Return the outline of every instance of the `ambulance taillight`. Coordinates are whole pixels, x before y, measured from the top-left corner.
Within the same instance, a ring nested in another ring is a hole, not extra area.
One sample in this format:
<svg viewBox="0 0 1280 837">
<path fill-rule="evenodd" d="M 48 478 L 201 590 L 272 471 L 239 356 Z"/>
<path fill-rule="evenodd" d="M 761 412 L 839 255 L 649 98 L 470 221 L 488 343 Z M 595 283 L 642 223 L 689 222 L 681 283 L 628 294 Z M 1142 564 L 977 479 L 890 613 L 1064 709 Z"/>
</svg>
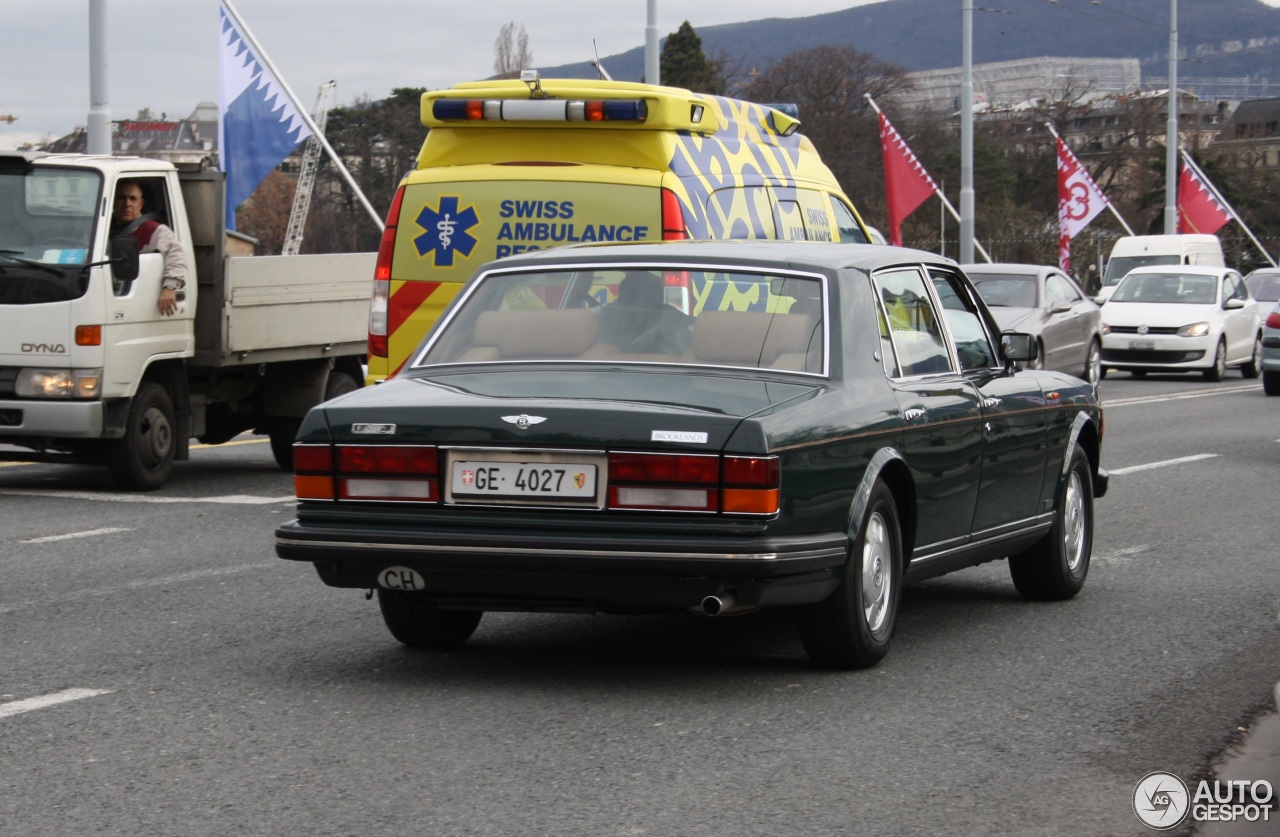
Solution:
<svg viewBox="0 0 1280 837">
<path fill-rule="evenodd" d="M 662 230 L 662 240 L 683 240 L 689 237 L 686 227 L 679 199 L 675 192 L 664 187 L 661 191 Z"/>
<path fill-rule="evenodd" d="M 388 317 L 390 286 L 396 231 L 405 188 L 401 186 L 395 194 L 388 213 L 376 260 L 373 291 L 371 297 L 368 333 L 368 354 L 372 357 L 388 358 Z"/>
</svg>

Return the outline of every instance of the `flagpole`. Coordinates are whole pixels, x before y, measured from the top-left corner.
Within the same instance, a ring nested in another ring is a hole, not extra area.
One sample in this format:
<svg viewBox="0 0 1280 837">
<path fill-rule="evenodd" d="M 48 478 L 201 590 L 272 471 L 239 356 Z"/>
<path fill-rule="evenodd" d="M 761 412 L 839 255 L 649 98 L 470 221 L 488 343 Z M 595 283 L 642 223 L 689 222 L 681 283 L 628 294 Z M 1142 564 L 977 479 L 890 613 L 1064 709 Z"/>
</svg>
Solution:
<svg viewBox="0 0 1280 837">
<path fill-rule="evenodd" d="M 1125 230 L 1128 236 L 1134 236 L 1135 234 L 1128 224 L 1119 213 L 1110 199 L 1108 199 L 1105 204 Z M 1045 126 L 1056 141 L 1061 139 L 1052 123 L 1046 122 Z"/>
<path fill-rule="evenodd" d="M 380 231 L 384 230 L 384 224 L 381 216 L 371 205 L 340 158 L 319 129 L 306 109 L 301 104 L 282 75 L 275 67 L 232 4 L 231 0 L 221 0 L 223 6 L 236 25 L 242 37 L 247 41 L 262 64 L 274 75 L 276 80 L 293 104 L 299 116 L 305 123 L 322 146 L 373 221 Z"/>
<path fill-rule="evenodd" d="M 943 205 L 957 222 L 961 222 L 961 218 L 959 214 L 940 189 L 936 189 L 935 193 Z M 992 263 L 993 260 L 977 239 L 975 236 L 972 240 L 973 245 L 988 263 Z M 870 94 L 864 94 L 864 96 L 877 115 L 882 114 L 881 110 Z"/>
<path fill-rule="evenodd" d="M 1185 165 L 1191 168 L 1203 185 L 1211 191 L 1213 195 L 1230 213 L 1232 217 L 1241 227 L 1272 267 L 1276 267 L 1277 263 L 1259 241 L 1234 208 L 1225 198 L 1215 185 L 1194 161 L 1185 149 L 1179 149 Z"/>
</svg>

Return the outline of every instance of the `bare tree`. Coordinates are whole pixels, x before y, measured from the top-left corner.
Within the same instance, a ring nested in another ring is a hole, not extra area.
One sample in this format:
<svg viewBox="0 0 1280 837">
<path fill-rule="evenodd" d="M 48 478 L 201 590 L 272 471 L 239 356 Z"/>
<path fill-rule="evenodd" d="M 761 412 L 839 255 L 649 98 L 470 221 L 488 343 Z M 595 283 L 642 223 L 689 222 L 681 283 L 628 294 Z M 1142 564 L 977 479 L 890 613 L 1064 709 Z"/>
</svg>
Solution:
<svg viewBox="0 0 1280 837">
<path fill-rule="evenodd" d="M 883 190 L 878 121 L 862 94 L 869 93 L 879 102 L 911 86 L 904 69 L 851 47 L 829 45 L 791 52 L 751 77 L 742 92 L 745 98 L 762 103 L 794 103 L 799 109 L 802 133 L 813 142 L 821 156 L 868 223 L 878 226 L 877 219 L 883 215 Z"/>
<path fill-rule="evenodd" d="M 532 67 L 533 57 L 529 50 L 528 36 L 524 26 L 511 21 L 502 25 L 494 46 L 494 70 L 497 77 L 505 79 L 519 78 L 521 70 Z"/>
<path fill-rule="evenodd" d="M 236 212 L 237 230 L 258 240 L 255 255 L 278 255 L 282 249 L 296 186 L 295 182 L 277 169 L 268 174 L 250 197 Z"/>
</svg>

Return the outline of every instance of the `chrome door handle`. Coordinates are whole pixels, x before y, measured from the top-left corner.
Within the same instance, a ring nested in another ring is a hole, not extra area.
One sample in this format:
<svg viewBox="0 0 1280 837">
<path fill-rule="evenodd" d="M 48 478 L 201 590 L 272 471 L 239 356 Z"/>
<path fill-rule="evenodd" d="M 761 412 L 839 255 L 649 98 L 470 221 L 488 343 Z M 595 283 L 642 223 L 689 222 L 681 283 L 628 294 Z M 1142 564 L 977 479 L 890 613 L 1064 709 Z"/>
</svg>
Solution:
<svg viewBox="0 0 1280 837">
<path fill-rule="evenodd" d="M 988 408 L 993 408 L 998 406 L 1003 402 L 999 397 L 989 397 L 984 399 L 983 398 L 982 406 Z"/>
<path fill-rule="evenodd" d="M 908 421 L 914 421 L 924 417 L 927 411 L 922 408 L 911 408 L 904 411 L 904 418 Z"/>
</svg>

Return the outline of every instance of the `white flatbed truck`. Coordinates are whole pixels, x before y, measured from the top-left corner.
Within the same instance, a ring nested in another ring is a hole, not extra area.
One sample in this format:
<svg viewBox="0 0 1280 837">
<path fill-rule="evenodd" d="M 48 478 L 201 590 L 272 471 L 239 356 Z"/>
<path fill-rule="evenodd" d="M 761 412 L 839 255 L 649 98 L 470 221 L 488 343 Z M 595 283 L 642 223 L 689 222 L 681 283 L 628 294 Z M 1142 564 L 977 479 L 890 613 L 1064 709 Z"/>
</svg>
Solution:
<svg viewBox="0 0 1280 837">
<path fill-rule="evenodd" d="M 215 171 L 181 171 L 169 162 L 142 158 L 0 151 L 0 460 L 94 462 L 106 464 L 119 486 L 133 490 L 156 490 L 169 478 L 175 460 L 187 460 L 190 439 L 217 445 L 247 431 L 268 436 L 278 464 L 291 468 L 291 447 L 298 422 L 310 407 L 356 388 L 363 382 L 373 253 L 283 256 L 230 256 L 226 251 L 224 175 Z M 147 211 L 172 228 L 187 252 L 188 278 L 175 315 L 163 317 L 157 304 L 162 278 L 162 255 L 137 252 L 137 244 L 127 237 L 112 239 L 109 230 L 116 183 L 125 178 L 142 184 Z"/>
</svg>

